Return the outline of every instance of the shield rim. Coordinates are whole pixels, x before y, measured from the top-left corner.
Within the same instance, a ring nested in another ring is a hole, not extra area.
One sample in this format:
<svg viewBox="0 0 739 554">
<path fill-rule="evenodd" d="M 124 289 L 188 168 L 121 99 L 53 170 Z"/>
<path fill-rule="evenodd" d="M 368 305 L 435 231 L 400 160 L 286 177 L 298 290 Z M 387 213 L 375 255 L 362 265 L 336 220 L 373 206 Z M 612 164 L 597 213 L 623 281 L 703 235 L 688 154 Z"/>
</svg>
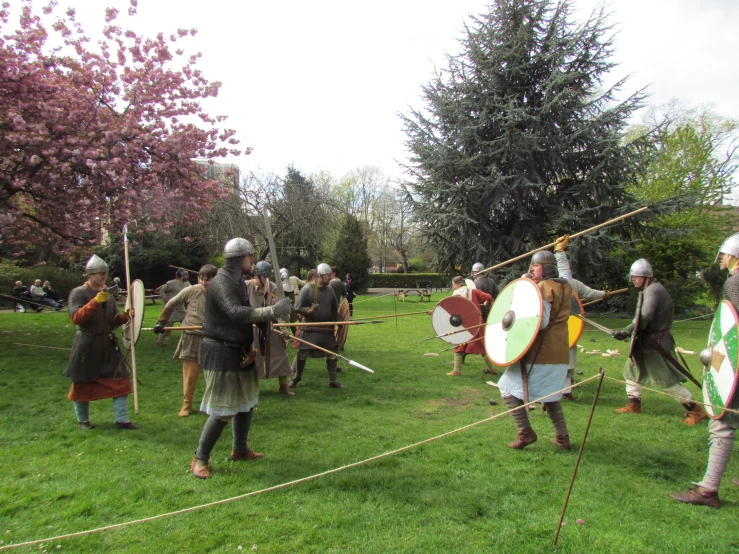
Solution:
<svg viewBox="0 0 739 554">
<path fill-rule="evenodd" d="M 488 345 L 487 340 L 484 340 L 485 346 L 485 353 L 492 363 L 498 367 L 508 367 L 513 365 L 521 360 L 526 355 L 538 336 L 543 316 L 543 299 L 537 283 L 531 279 L 527 278 L 520 278 L 512 281 L 503 288 L 496 299 L 501 297 L 503 292 L 509 287 L 520 281 L 528 281 L 532 283 L 538 295 L 539 301 L 539 315 L 537 328 L 539 329 L 533 336 L 529 343 L 519 356 L 510 362 L 503 364 L 496 362 L 490 354 L 488 350 Z M 486 324 L 485 331 L 487 331 L 487 326 L 490 325 L 489 319 L 493 312 L 494 302 L 490 310 Z"/>
<path fill-rule="evenodd" d="M 722 408 L 720 414 L 716 415 L 712 415 L 709 406 L 706 407 L 706 413 L 708 414 L 709 418 L 717 420 L 723 418 L 727 409 L 731 404 L 737 391 L 737 381 L 739 378 L 739 360 L 736 360 L 732 389 L 727 397 L 725 404 Z M 723 299 L 719 304 L 719 308 L 724 304 L 730 308 L 734 318 L 735 324 L 739 331 L 739 314 L 731 302 L 725 299 Z M 703 377 L 703 400 L 708 404 L 710 404 L 707 394 L 708 387 L 705 384 L 708 372 L 706 366 L 704 366 Z M 719 311 L 718 308 L 715 316 L 714 314 L 714 322 Z M 711 335 L 709 329 L 709 342 Z M 712 348 L 714 346 L 709 343 Z M 713 322 L 711 327 L 713 327 Z"/>
<path fill-rule="evenodd" d="M 145 305 L 145 292 L 143 283 L 140 279 L 136 279 L 131 284 L 131 291 L 127 291 L 127 296 L 124 308 L 125 312 L 130 309 L 131 299 L 131 294 L 133 291 L 134 302 L 136 303 L 133 324 L 134 328 L 133 331 L 134 335 L 133 346 L 137 344 L 143 324 Z M 127 337 L 131 323 L 125 323 L 122 329 L 122 340 L 127 351 L 131 349 L 131 340 Z"/>
<path fill-rule="evenodd" d="M 585 323 L 582 319 L 578 318 L 574 315 L 571 314 L 568 319 L 568 328 L 569 348 L 575 347 L 580 339 L 584 331 Z M 579 332 L 574 340 L 569 335 L 569 318 L 574 318 L 580 323 Z M 579 306 L 580 310 L 580 314 L 582 317 L 586 317 L 586 315 L 583 304 L 581 300 L 577 294 L 573 290 L 572 296 L 577 302 Z"/>
<path fill-rule="evenodd" d="M 343 350 L 348 336 L 348 325 L 340 325 L 336 326 L 335 337 L 337 344 L 337 350 L 339 351 Z M 340 317 L 339 321 L 349 321 L 350 317 L 349 303 L 347 299 L 343 298 L 339 306 L 338 313 Z M 346 311 L 342 315 L 342 310 Z"/>
<path fill-rule="evenodd" d="M 442 305 L 446 300 L 453 299 L 456 303 L 458 300 L 469 303 L 475 311 L 480 321 L 475 325 L 484 323 L 480 309 L 475 304 L 475 303 L 462 296 L 456 296 L 452 295 L 445 298 L 438 302 L 434 308 L 434 312 L 443 306 Z M 464 340 L 463 333 L 457 333 L 459 334 L 442 337 L 437 337 L 441 340 L 449 344 L 457 346 L 464 344 L 472 339 L 468 338 Z M 431 321 L 432 327 L 436 335 L 441 335 L 432 323 L 434 323 L 433 312 L 432 313 Z M 473 335 L 471 338 L 476 338 L 476 333 L 472 331 L 477 331 L 483 327 L 478 328 L 478 329 L 468 332 Z M 453 342 L 457 337 L 459 337 L 459 342 Z M 461 330 L 464 327 L 460 327 Z"/>
</svg>

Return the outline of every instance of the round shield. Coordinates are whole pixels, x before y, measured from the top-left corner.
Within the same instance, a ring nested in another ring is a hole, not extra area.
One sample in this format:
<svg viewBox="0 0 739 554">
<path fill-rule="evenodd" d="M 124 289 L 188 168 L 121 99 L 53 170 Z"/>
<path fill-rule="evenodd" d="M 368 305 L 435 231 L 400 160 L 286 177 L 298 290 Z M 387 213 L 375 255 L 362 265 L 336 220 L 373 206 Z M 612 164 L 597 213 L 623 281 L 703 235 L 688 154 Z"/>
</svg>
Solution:
<svg viewBox="0 0 739 554">
<path fill-rule="evenodd" d="M 503 367 L 509 366 L 520 360 L 526 353 L 533 343 L 538 333 L 543 313 L 543 300 L 537 284 L 533 280 L 522 278 L 510 282 L 498 296 L 490 311 L 485 329 L 485 346 L 486 352 L 493 364 Z"/>
<path fill-rule="evenodd" d="M 570 315 L 568 320 L 569 342 L 569 347 L 572 348 L 576 346 L 583 332 L 585 323 L 579 316 L 585 317 L 585 313 L 582 302 L 574 291 L 572 294 Z"/>
<path fill-rule="evenodd" d="M 335 327 L 335 337 L 338 347 L 338 351 L 343 350 L 347 338 L 349 325 L 341 325 Z M 343 298 L 339 306 L 338 315 L 339 316 L 338 321 L 349 321 L 350 313 L 349 304 L 346 298 Z"/>
<path fill-rule="evenodd" d="M 737 325 L 739 318 L 733 305 L 728 300 L 723 300 L 718 306 L 709 334 L 707 348 L 701 354 L 701 361 L 704 365 L 703 384 L 703 396 L 709 416 L 714 419 L 719 419 L 724 415 L 726 407 L 730 406 L 737 388 L 739 339 Z"/>
<path fill-rule="evenodd" d="M 461 296 L 452 296 L 442 299 L 436 306 L 432 314 L 432 325 L 436 335 L 450 335 L 448 336 L 440 336 L 441 340 L 451 344 L 458 345 L 469 341 L 477 335 L 479 328 L 474 328 L 469 331 L 464 330 L 483 323 L 480 311 L 474 303 Z"/>
<path fill-rule="evenodd" d="M 143 323 L 144 315 L 145 290 L 142 281 L 138 279 L 132 282 L 127 297 L 125 305 L 125 311 L 129 310 L 133 305 L 134 311 L 134 317 L 132 322 L 124 324 L 122 331 L 122 340 L 125 348 L 130 351 L 131 345 L 131 333 L 133 333 L 134 346 L 137 343 Z"/>
</svg>

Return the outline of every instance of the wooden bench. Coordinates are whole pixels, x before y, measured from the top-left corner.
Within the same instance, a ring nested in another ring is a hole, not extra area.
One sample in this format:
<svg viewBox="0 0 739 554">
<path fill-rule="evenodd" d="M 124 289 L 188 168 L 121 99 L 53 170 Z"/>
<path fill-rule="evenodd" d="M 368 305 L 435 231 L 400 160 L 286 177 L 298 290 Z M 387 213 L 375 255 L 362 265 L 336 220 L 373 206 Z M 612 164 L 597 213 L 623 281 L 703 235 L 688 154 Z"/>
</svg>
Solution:
<svg viewBox="0 0 739 554">
<path fill-rule="evenodd" d="M 420 296 L 422 302 L 425 298 L 430 302 L 432 293 L 430 289 L 424 288 L 411 288 L 407 289 L 399 289 L 395 291 L 395 299 L 404 301 L 407 296 L 414 294 Z"/>
</svg>

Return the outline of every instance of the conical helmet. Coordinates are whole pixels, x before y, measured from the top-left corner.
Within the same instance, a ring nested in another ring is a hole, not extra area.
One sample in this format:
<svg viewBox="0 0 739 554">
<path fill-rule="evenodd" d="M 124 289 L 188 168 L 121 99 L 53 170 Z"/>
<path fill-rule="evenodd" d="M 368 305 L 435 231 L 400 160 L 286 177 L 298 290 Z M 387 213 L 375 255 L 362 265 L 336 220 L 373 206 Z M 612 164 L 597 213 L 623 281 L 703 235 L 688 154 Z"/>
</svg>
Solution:
<svg viewBox="0 0 739 554">
<path fill-rule="evenodd" d="M 724 241 L 720 248 L 716 258 L 715 262 L 719 262 L 720 256 L 722 254 L 727 254 L 739 259 L 739 233 L 735 233 Z"/>
<path fill-rule="evenodd" d="M 254 248 L 250 242 L 243 238 L 234 238 L 227 242 L 224 248 L 224 259 L 240 257 L 247 255 L 254 255 Z"/>
<path fill-rule="evenodd" d="M 653 277 L 654 275 L 653 269 L 650 263 L 646 259 L 642 258 L 634 262 L 631 267 L 628 276 L 629 279 L 634 276 L 645 277 Z"/>
<path fill-rule="evenodd" d="M 102 258 L 94 254 L 89 258 L 86 264 L 85 268 L 85 272 L 87 275 L 99 273 L 106 273 L 110 270 L 107 264 Z"/>
</svg>

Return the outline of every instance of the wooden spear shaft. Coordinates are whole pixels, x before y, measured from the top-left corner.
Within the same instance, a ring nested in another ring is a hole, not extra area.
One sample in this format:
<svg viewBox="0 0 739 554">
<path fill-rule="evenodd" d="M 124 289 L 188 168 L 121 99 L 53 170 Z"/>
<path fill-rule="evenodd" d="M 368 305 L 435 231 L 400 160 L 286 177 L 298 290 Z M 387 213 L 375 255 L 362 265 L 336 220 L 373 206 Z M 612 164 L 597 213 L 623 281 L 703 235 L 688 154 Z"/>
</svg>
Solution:
<svg viewBox="0 0 739 554">
<path fill-rule="evenodd" d="M 381 321 L 358 322 L 352 321 L 338 321 L 336 322 L 311 322 L 279 323 L 273 324 L 273 327 L 277 328 L 290 327 L 314 327 L 319 326 L 324 327 L 354 325 L 359 325 L 369 323 L 385 323 Z M 175 326 L 171 327 L 164 327 L 163 331 L 197 331 L 202 330 L 202 326 Z M 155 328 L 142 328 L 142 331 L 151 331 Z"/>
<path fill-rule="evenodd" d="M 171 265 L 168 266 L 168 267 L 177 269 L 181 269 L 189 272 L 190 273 L 199 274 L 199 272 L 182 267 Z"/>
<path fill-rule="evenodd" d="M 480 324 L 463 328 L 458 330 L 443 334 L 419 340 L 419 342 L 422 342 L 435 339 L 436 338 L 442 338 L 456 334 L 475 329 L 482 327 L 486 325 L 486 323 L 482 323 Z"/>
<path fill-rule="evenodd" d="M 422 314 L 427 314 L 427 311 L 417 311 L 419 312 L 414 312 L 398 314 L 394 314 L 377 316 L 353 319 L 354 322 L 361 321 L 369 320 L 382 319 L 402 317 L 406 316 Z"/>
<path fill-rule="evenodd" d="M 128 325 L 131 356 L 131 366 L 133 378 L 134 414 L 139 414 L 137 387 L 138 381 L 136 367 L 135 344 L 136 338 L 134 335 L 134 329 L 133 320 Z M 133 308 L 135 305 L 134 292 L 131 287 L 129 255 L 127 232 L 127 225 L 124 225 L 123 233 L 124 235 L 124 255 L 126 275 L 126 279 L 129 305 Z"/>
<path fill-rule="evenodd" d="M 621 294 L 627 292 L 628 292 L 629 288 L 622 288 L 624 289 L 620 289 L 613 291 L 612 291 L 605 297 L 588 302 L 584 304 L 583 303 L 583 307 L 591 305 L 602 301 L 615 295 Z"/>
<path fill-rule="evenodd" d="M 598 225 L 571 235 L 569 239 L 573 239 L 623 220 L 650 209 L 648 205 L 637 210 L 607 221 Z M 546 245 L 491 267 L 482 270 L 478 273 L 485 273 L 508 265 L 529 257 L 537 252 L 554 247 L 558 243 L 554 242 Z"/>
</svg>

